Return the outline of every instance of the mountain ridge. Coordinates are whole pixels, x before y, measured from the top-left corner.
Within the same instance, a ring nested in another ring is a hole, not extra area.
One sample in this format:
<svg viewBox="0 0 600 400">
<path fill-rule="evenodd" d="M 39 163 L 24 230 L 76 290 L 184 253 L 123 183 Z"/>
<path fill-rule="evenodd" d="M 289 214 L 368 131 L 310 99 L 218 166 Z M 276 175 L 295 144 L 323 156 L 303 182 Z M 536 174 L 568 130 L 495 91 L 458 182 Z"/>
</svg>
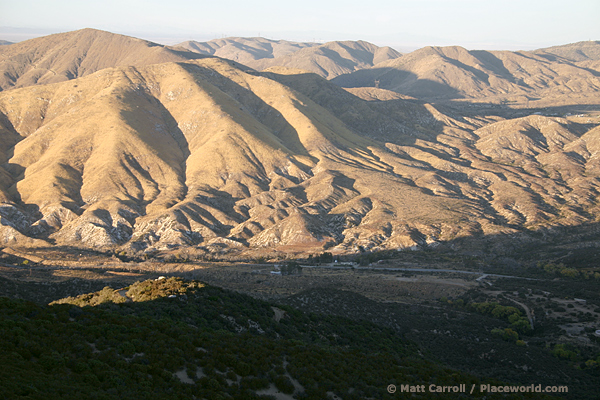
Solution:
<svg viewBox="0 0 600 400">
<path fill-rule="evenodd" d="M 4 90 L 14 87 L 21 87 L 36 84 L 53 83 L 81 77 L 107 67 L 134 65 L 146 65 L 170 61 L 180 61 L 203 57 L 198 54 L 168 47 L 140 39 L 89 28 L 83 30 L 55 34 L 0 47 L 0 88 Z"/>
</svg>

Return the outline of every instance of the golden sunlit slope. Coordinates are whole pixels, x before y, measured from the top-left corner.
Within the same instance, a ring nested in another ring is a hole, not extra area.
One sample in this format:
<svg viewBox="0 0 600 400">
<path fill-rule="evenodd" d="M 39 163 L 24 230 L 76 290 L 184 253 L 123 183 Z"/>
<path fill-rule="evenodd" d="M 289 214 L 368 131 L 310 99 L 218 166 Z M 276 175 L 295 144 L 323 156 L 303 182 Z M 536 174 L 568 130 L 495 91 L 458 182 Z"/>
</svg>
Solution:
<svg viewBox="0 0 600 400">
<path fill-rule="evenodd" d="M 198 52 L 202 54 L 213 55 L 239 62 L 254 69 L 261 70 L 277 66 L 281 66 L 313 72 L 328 79 L 360 69 L 370 67 L 381 62 L 400 57 L 401 53 L 389 47 L 379 47 L 366 41 L 336 41 L 323 44 L 313 43 L 301 43 L 282 41 L 277 41 L 261 38 L 228 38 L 226 39 L 217 39 L 202 43 L 190 41 L 179 45 L 189 50 Z"/>
<path fill-rule="evenodd" d="M 334 79 L 335 83 L 345 87 L 372 87 L 378 84 L 380 88 L 423 99 L 480 99 L 490 103 L 499 103 L 507 101 L 522 101 L 542 99 L 547 102 L 564 103 L 586 103 L 597 104 L 600 87 L 600 78 L 597 72 L 571 62 L 548 57 L 530 52 L 486 51 L 469 51 L 460 47 L 425 47 L 394 60 L 380 63 L 371 68 L 340 76 Z"/>
<path fill-rule="evenodd" d="M 595 207 L 599 184 L 597 162 L 598 128 L 563 119 L 533 116 L 503 122 L 499 117 L 467 118 L 394 97 L 386 101 L 365 101 L 316 75 L 278 67 L 261 74 L 216 57 L 201 60 L 136 67 L 109 68 L 71 81 L 10 90 L 0 93 L 0 149 L 3 158 L 0 173 L 0 240 L 6 244 L 35 245 L 44 242 L 95 247 L 122 246 L 140 250 L 193 244 L 209 252 L 274 247 L 283 250 L 315 250 L 333 246 L 336 252 L 406 247 L 480 233 L 513 232 L 527 228 L 592 221 L 600 214 Z M 569 173 L 561 166 L 569 160 Z"/>
<path fill-rule="evenodd" d="M 167 47 L 143 40 L 93 29 L 75 31 L 51 35 L 0 47 L 0 89 L 5 90 L 10 88 L 58 82 L 84 76 L 108 67 L 135 65 L 144 65 L 201 58 L 197 53 Z"/>
</svg>

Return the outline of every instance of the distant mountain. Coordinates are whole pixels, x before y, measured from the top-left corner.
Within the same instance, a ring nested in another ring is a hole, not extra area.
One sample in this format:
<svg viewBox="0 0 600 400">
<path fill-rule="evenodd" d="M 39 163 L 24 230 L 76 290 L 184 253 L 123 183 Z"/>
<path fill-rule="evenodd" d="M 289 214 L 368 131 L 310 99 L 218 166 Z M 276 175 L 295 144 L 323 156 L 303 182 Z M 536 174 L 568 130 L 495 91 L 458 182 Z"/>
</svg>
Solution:
<svg viewBox="0 0 600 400">
<path fill-rule="evenodd" d="M 318 43 L 298 42 L 293 42 L 282 40 L 272 40 L 260 37 L 252 38 L 237 38 L 233 38 L 215 39 L 207 42 L 187 41 L 176 45 L 191 51 L 202 54 L 215 56 L 232 60 L 244 64 L 258 60 L 278 58 L 286 56 L 304 48 L 318 46 Z"/>
<path fill-rule="evenodd" d="M 379 47 L 364 41 L 336 41 L 323 44 L 276 41 L 260 38 L 230 38 L 201 43 L 190 41 L 179 45 L 189 50 L 208 55 L 213 55 L 237 61 L 254 69 L 261 70 L 276 66 L 283 66 L 313 72 L 328 79 L 363 68 L 371 67 L 378 63 L 400 57 L 401 53 L 389 47 Z"/>
<path fill-rule="evenodd" d="M 381 89 L 357 92 L 366 102 L 314 74 L 299 74 L 279 66 L 261 74 L 218 58 L 134 67 L 110 68 L 66 82 L 0 92 L 1 173 L 0 178 L 0 238 L 4 244 L 39 245 L 54 243 L 98 248 L 120 246 L 138 250 L 190 246 L 208 253 L 259 251 L 276 248 L 285 251 L 316 251 L 331 247 L 340 252 L 397 248 L 435 243 L 466 235 L 514 232 L 538 227 L 594 221 L 600 214 L 594 193 L 600 192 L 600 172 L 597 159 L 600 130 L 594 125 L 535 115 L 509 120 L 493 117 L 466 118 L 449 111 L 396 98 Z"/>
<path fill-rule="evenodd" d="M 454 99 L 481 99 L 486 102 L 497 103 L 505 101 L 515 101 L 524 102 L 530 99 L 543 99 L 547 102 L 551 101 L 558 105 L 565 101 L 576 101 L 597 103 L 600 89 L 600 71 L 555 56 L 549 57 L 547 52 L 469 51 L 460 47 L 426 47 L 393 60 L 381 63 L 373 67 L 337 77 L 332 81 L 344 87 L 378 87 L 425 100 Z M 586 50 L 590 60 L 595 52 Z M 572 53 L 566 51 L 563 45 L 563 54 Z M 585 46 L 586 49 L 594 49 L 594 46 Z"/>
<path fill-rule="evenodd" d="M 0 46 L 5 45 L 10 45 L 14 43 L 9 41 L 4 40 L 0 40 Z"/>
<path fill-rule="evenodd" d="M 553 61 L 561 59 L 573 62 L 577 62 L 593 60 L 600 60 L 600 41 L 585 41 L 587 42 L 582 42 L 546 48 L 533 51 L 533 53 L 549 59 Z M 558 57 L 549 57 L 552 55 Z"/>
<path fill-rule="evenodd" d="M 201 58 L 200 54 L 167 47 L 139 39 L 92 29 L 85 29 L 77 31 L 57 34 L 24 41 L 13 45 L 0 47 L 0 89 L 5 90 L 9 88 L 59 82 L 87 75 L 108 67 L 135 65 L 139 66 L 172 61 L 180 61 Z"/>
</svg>

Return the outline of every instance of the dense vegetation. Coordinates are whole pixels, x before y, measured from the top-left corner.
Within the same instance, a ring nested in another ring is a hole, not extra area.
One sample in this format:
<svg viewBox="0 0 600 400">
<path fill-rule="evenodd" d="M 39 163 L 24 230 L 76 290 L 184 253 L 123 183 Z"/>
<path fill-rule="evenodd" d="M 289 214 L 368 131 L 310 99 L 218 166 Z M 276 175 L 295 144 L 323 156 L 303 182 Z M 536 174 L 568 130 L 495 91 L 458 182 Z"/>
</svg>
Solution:
<svg viewBox="0 0 600 400">
<path fill-rule="evenodd" d="M 279 321 L 271 304 L 194 281 L 188 282 L 175 278 L 138 282 L 122 291 L 106 288 L 95 294 L 66 299 L 50 306 L 43 306 L 30 302 L 0 298 L 0 395 L 4 399 L 103 399 L 126 398 L 162 399 L 269 399 L 275 391 L 292 394 L 297 399 L 325 399 L 330 391 L 345 399 L 393 399 L 400 394 L 389 394 L 386 389 L 389 384 L 437 385 L 480 384 L 480 379 L 423 359 L 416 347 L 392 330 L 365 321 L 359 322 L 339 317 L 306 313 L 281 305 Z M 435 399 L 457 398 L 456 394 L 435 394 Z M 417 397 L 428 398 L 430 393 L 416 393 Z"/>
</svg>

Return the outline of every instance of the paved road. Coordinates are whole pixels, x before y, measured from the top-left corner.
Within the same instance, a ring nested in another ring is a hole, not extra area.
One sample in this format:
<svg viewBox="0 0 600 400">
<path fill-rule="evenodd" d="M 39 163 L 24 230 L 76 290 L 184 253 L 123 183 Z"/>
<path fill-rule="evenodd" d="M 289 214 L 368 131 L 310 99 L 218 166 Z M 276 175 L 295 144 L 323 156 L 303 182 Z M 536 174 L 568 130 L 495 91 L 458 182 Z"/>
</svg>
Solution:
<svg viewBox="0 0 600 400">
<path fill-rule="evenodd" d="M 363 267 L 357 266 L 353 267 L 347 266 L 325 265 L 319 266 L 312 266 L 302 265 L 303 268 L 319 268 L 332 269 L 349 270 L 353 269 L 358 270 L 390 271 L 417 272 L 439 272 L 458 273 L 476 275 L 480 275 L 478 281 L 487 277 L 511 278 L 515 279 L 536 280 L 541 280 L 541 279 L 521 277 L 517 276 L 495 274 L 491 274 L 473 271 L 445 269 L 425 268 L 401 268 L 369 267 Z"/>
</svg>

